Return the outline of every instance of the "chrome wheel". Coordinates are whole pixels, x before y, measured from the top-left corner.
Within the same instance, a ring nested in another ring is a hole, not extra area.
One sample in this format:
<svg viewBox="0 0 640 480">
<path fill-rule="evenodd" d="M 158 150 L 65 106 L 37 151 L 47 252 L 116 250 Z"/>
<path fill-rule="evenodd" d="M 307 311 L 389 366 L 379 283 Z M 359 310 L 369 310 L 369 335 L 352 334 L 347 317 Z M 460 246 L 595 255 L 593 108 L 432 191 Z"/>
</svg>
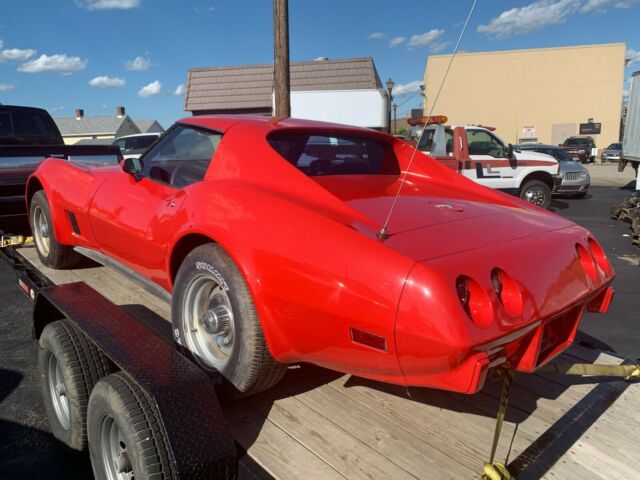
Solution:
<svg viewBox="0 0 640 480">
<path fill-rule="evenodd" d="M 69 399 L 68 399 L 62 370 L 59 363 L 53 354 L 49 354 L 47 363 L 48 377 L 48 387 L 55 413 L 59 423 L 65 430 L 69 430 L 70 426 Z"/>
<path fill-rule="evenodd" d="M 120 429 L 112 416 L 105 416 L 101 423 L 100 432 L 101 453 L 106 475 L 109 480 L 127 480 L 135 478 L 132 465 L 126 443 L 121 435 Z"/>
<path fill-rule="evenodd" d="M 227 364 L 234 349 L 235 328 L 233 311 L 229 297 L 224 287 L 219 284 L 213 276 L 202 274 L 194 278 L 187 288 L 184 300 L 183 334 L 188 348 L 204 366 L 218 370 L 222 370 Z"/>
<path fill-rule="evenodd" d="M 546 196 L 545 192 L 543 188 L 537 185 L 533 185 L 525 191 L 522 198 L 529 202 L 542 207 L 545 203 Z"/>
<path fill-rule="evenodd" d="M 49 256 L 51 242 L 50 235 L 50 227 L 44 210 L 38 205 L 34 207 L 32 222 L 34 239 L 37 247 L 41 254 L 45 257 Z"/>
</svg>

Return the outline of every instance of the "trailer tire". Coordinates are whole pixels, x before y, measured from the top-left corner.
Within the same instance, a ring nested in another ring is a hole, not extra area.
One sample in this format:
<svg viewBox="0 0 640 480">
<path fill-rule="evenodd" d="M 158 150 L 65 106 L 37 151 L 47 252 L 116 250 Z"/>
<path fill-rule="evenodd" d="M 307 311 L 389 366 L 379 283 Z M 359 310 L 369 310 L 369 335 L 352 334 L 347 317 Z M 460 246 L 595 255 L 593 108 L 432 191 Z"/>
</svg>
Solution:
<svg viewBox="0 0 640 480">
<path fill-rule="evenodd" d="M 86 425 L 88 400 L 93 387 L 101 378 L 115 371 L 115 367 L 86 336 L 67 320 L 60 320 L 47 325 L 40 336 L 38 359 L 42 382 L 43 398 L 53 436 L 73 450 L 84 450 L 87 446 L 87 434 Z"/>
<path fill-rule="evenodd" d="M 175 280 L 172 301 L 172 322 L 175 340 L 187 350 L 198 364 L 207 370 L 220 372 L 228 382 L 222 391 L 223 395 L 238 396 L 250 395 L 267 389 L 276 384 L 286 372 L 286 365 L 276 362 L 269 351 L 251 294 L 241 272 L 233 261 L 218 244 L 208 243 L 197 247 L 188 254 L 179 269 Z"/>
<path fill-rule="evenodd" d="M 547 208 L 550 205 L 552 193 L 549 187 L 543 180 L 532 179 L 525 182 L 520 189 L 520 198 L 531 203 L 539 206 L 543 208 Z"/>
<path fill-rule="evenodd" d="M 32 232 L 37 253 L 42 263 L 47 266 L 56 269 L 67 269 L 77 264 L 82 257 L 69 246 L 61 244 L 56 240 L 49 204 L 46 196 L 44 190 L 39 190 L 32 197 L 29 207 L 29 223 Z"/>
<path fill-rule="evenodd" d="M 113 480 L 121 477 L 117 473 L 130 473 L 135 480 L 164 479 L 174 478 L 173 466 L 168 442 L 155 407 L 144 391 L 124 374 L 120 372 L 104 378 L 96 385 L 89 400 L 87 425 L 88 429 L 89 448 L 93 472 L 97 480 Z"/>
</svg>

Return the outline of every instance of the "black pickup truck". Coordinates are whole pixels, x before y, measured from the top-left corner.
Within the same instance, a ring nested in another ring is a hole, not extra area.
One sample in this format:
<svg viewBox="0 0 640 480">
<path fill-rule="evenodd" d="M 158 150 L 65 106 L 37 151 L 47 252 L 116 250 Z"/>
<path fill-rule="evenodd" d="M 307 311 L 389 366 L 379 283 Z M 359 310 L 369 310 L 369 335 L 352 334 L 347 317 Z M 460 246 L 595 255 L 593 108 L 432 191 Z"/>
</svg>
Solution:
<svg viewBox="0 0 640 480">
<path fill-rule="evenodd" d="M 113 146 L 65 146 L 62 136 L 55 123 L 46 110 L 31 107 L 0 105 L 0 221 L 26 218 L 25 190 L 26 180 L 44 158 L 51 157 L 63 158 L 69 161 L 94 165 L 116 164 L 122 158 L 119 149 Z"/>
</svg>

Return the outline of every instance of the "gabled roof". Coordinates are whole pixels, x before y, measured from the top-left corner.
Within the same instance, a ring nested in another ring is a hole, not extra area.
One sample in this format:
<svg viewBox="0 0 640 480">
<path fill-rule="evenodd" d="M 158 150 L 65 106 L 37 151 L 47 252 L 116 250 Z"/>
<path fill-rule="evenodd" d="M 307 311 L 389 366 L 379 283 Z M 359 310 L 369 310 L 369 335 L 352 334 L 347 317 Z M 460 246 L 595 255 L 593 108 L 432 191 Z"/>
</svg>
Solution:
<svg viewBox="0 0 640 480">
<path fill-rule="evenodd" d="M 79 119 L 73 117 L 53 118 L 63 137 L 67 136 L 82 135 L 114 135 L 126 120 L 132 121 L 128 116 L 119 117 L 115 116 L 85 116 Z"/>
<path fill-rule="evenodd" d="M 273 82 L 273 64 L 259 64 L 227 67 L 193 68 L 189 70 L 185 95 L 185 111 L 209 110 L 224 110 L 266 108 L 272 108 Z M 372 58 L 351 59 L 296 62 L 290 63 L 291 91 L 346 90 L 383 89 Z"/>
<path fill-rule="evenodd" d="M 135 122 L 138 127 L 142 133 L 157 132 L 161 132 L 165 131 L 164 127 L 156 120 L 136 120 Z"/>
</svg>

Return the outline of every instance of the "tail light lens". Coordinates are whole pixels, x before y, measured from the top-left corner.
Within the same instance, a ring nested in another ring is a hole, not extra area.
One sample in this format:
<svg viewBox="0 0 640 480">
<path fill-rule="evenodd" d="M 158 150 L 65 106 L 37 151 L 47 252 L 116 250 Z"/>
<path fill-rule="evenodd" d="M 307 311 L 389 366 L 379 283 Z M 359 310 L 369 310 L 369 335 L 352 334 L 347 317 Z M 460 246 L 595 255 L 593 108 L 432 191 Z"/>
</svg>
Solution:
<svg viewBox="0 0 640 480">
<path fill-rule="evenodd" d="M 514 317 L 521 316 L 523 311 L 523 300 L 522 293 L 516 281 L 509 275 L 501 269 L 495 268 L 491 274 L 494 290 L 500 302 L 507 314 Z"/>
<path fill-rule="evenodd" d="M 478 282 L 467 276 L 459 276 L 456 281 L 456 292 L 463 308 L 471 320 L 480 327 L 487 327 L 493 322 L 494 316 L 493 306 L 487 293 Z"/>
<path fill-rule="evenodd" d="M 611 275 L 612 271 L 611 265 L 604 251 L 599 243 L 593 238 L 589 238 L 588 243 L 593 255 L 594 260 L 598 266 L 606 275 Z"/>
<path fill-rule="evenodd" d="M 586 248 L 579 244 L 576 244 L 576 251 L 581 264 L 583 269 L 589 278 L 595 279 L 597 275 L 596 266 L 592 255 L 588 252 Z"/>
</svg>

